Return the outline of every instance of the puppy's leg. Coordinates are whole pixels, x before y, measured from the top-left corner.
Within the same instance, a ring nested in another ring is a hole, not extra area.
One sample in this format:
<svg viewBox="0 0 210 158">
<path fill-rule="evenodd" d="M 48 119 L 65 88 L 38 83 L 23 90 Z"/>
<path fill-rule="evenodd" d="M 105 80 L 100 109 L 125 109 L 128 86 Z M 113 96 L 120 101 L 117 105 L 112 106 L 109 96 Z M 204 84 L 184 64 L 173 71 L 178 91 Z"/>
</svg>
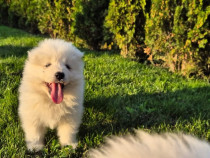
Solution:
<svg viewBox="0 0 210 158">
<path fill-rule="evenodd" d="M 42 149 L 44 145 L 43 144 L 43 140 L 46 129 L 42 126 L 38 125 L 34 125 L 34 124 L 28 122 L 24 122 L 23 127 L 25 134 L 25 138 L 28 150 L 33 151 L 38 151 Z"/>
<path fill-rule="evenodd" d="M 70 145 L 75 149 L 78 143 L 76 137 L 76 135 L 78 131 L 79 127 L 81 123 L 82 117 L 82 109 L 78 109 L 76 112 L 76 110 L 69 116 L 62 119 L 61 120 L 59 123 L 58 128 L 58 135 L 60 142 L 61 146 Z"/>
<path fill-rule="evenodd" d="M 77 129 L 78 127 L 73 124 L 71 124 L 71 122 L 62 121 L 59 125 L 58 128 L 58 135 L 60 142 L 61 146 L 70 145 L 74 148 L 76 148 L 76 147 L 78 143 L 76 137 L 76 136 L 78 129 Z"/>
</svg>

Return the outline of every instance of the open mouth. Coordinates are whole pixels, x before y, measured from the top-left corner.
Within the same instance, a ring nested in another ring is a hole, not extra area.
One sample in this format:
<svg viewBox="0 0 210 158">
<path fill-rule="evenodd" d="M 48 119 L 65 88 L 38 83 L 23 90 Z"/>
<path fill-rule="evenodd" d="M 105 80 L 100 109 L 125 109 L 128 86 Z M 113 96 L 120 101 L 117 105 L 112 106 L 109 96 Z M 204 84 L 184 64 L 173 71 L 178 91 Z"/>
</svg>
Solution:
<svg viewBox="0 0 210 158">
<path fill-rule="evenodd" d="M 51 95 L 51 98 L 54 103 L 57 104 L 61 103 L 63 100 L 63 94 L 64 84 L 62 83 L 57 82 L 59 83 L 52 82 L 54 83 L 46 83 L 47 88 L 48 87 L 50 95 Z"/>
</svg>

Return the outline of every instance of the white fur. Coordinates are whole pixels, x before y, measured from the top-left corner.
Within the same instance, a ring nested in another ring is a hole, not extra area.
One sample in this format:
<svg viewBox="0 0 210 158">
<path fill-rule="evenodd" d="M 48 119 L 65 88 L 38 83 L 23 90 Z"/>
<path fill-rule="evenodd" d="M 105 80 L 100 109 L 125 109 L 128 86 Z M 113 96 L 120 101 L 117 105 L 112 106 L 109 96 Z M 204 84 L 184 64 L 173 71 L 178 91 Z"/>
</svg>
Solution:
<svg viewBox="0 0 210 158">
<path fill-rule="evenodd" d="M 43 140 L 47 127 L 52 129 L 57 128 L 57 132 L 61 145 L 71 145 L 75 148 L 77 144 L 76 135 L 81 122 L 83 111 L 83 99 L 84 83 L 83 70 L 84 64 L 82 60 L 83 53 L 82 53 L 70 43 L 57 39 L 46 39 L 28 53 L 28 58 L 26 61 L 24 69 L 23 76 L 19 90 L 19 115 L 25 135 L 26 144 L 28 149 L 37 151 L 43 148 Z M 65 74 L 64 82 L 65 84 L 63 101 L 59 104 L 55 104 L 50 97 L 49 90 L 45 83 L 56 82 L 55 73 L 59 71 Z M 71 66 L 70 72 L 65 65 L 68 64 Z M 49 63 L 52 64 L 48 67 L 44 66 Z"/>
<path fill-rule="evenodd" d="M 129 135 L 125 137 L 115 137 L 107 140 L 107 144 L 98 149 L 91 150 L 89 154 L 90 158 L 210 158 L 210 146 L 207 142 L 199 140 L 198 139 L 188 135 L 179 134 L 179 135 L 168 133 L 162 135 L 154 134 L 150 135 L 142 131 L 137 131 L 137 135 L 133 136 Z"/>
</svg>

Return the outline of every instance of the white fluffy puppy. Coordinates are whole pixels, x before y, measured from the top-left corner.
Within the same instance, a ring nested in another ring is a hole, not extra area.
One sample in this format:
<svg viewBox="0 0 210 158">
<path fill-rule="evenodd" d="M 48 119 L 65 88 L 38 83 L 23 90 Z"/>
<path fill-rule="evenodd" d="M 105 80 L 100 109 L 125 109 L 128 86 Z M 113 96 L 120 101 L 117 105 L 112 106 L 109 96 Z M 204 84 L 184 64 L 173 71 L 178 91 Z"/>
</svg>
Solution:
<svg viewBox="0 0 210 158">
<path fill-rule="evenodd" d="M 28 58 L 26 61 L 24 69 L 23 76 L 19 90 L 19 115 L 25 135 L 26 144 L 28 149 L 37 151 L 43 148 L 43 140 L 46 129 L 48 127 L 52 129 L 56 128 L 60 143 L 62 146 L 69 145 L 76 147 L 77 143 L 76 136 L 79 127 L 81 123 L 83 111 L 83 101 L 84 81 L 83 70 L 84 64 L 82 59 L 83 53 L 82 53 L 70 43 L 57 39 L 46 39 L 28 53 Z"/>
<path fill-rule="evenodd" d="M 129 135 L 125 137 L 116 137 L 107 140 L 107 145 L 103 146 L 99 149 L 91 150 L 89 154 L 90 158 L 210 158 L 210 146 L 207 142 L 199 140 L 198 139 L 188 135 L 181 135 L 183 134 L 178 135 L 169 133 L 161 135 L 155 134 L 150 135 L 142 131 L 137 131 L 137 135 L 133 136 Z"/>
</svg>

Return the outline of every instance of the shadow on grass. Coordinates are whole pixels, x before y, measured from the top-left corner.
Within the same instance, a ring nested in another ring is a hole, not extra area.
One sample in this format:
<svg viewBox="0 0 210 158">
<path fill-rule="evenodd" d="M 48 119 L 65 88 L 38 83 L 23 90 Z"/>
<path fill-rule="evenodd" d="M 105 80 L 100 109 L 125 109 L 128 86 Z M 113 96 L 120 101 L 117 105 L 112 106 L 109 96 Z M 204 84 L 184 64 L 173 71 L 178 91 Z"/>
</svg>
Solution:
<svg viewBox="0 0 210 158">
<path fill-rule="evenodd" d="M 109 55 L 110 56 L 115 55 L 119 55 L 120 53 L 120 51 L 118 50 L 98 50 L 96 51 L 88 49 L 80 48 L 78 49 L 81 51 L 86 55 L 88 55 L 94 57 L 99 57 L 105 55 Z"/>
<path fill-rule="evenodd" d="M 147 128 L 156 127 L 164 123 L 171 125 L 175 125 L 177 121 L 186 122 L 192 121 L 192 118 L 197 118 L 201 120 L 208 120 L 210 117 L 210 92 L 210 86 L 200 88 L 192 89 L 185 89 L 173 92 L 163 93 L 148 94 L 143 92 L 135 95 L 118 96 L 118 95 L 108 98 L 99 98 L 91 100 L 87 100 L 85 103 L 86 108 L 82 126 L 79 133 L 79 137 L 83 138 L 88 135 L 94 134 L 95 135 L 103 133 L 103 135 L 107 135 L 114 134 L 125 131 L 140 127 Z M 95 115 L 93 119 L 92 117 L 93 113 Z"/>
<path fill-rule="evenodd" d="M 32 35 L 32 33 L 19 28 L 9 27 L 11 26 L 0 25 L 0 37 L 5 38 L 11 38 L 9 37 L 15 38 L 30 37 L 49 37 L 45 35 L 44 35 L 39 32 L 34 32 Z"/>
<path fill-rule="evenodd" d="M 0 46 L 0 58 L 7 58 L 11 56 L 16 57 L 20 57 L 27 56 L 27 51 L 31 49 L 33 47 L 27 47 L 23 46 L 25 47 L 10 45 L 3 45 L 5 46 Z"/>
<path fill-rule="evenodd" d="M 11 56 L 16 57 L 20 57 L 27 56 L 27 51 L 31 50 L 34 47 L 31 47 L 27 46 L 29 47 L 23 46 L 25 47 L 10 45 L 3 45 L 5 46 L 0 46 L 0 58 L 7 58 Z M 110 55 L 108 56 L 117 55 L 120 53 L 117 51 L 108 51 L 110 50 L 105 51 L 107 50 L 97 51 L 98 52 L 86 49 L 78 48 L 83 52 L 84 52 L 85 55 L 87 55 L 91 56 L 95 58 L 95 57 L 99 57 L 105 55 Z"/>
</svg>

